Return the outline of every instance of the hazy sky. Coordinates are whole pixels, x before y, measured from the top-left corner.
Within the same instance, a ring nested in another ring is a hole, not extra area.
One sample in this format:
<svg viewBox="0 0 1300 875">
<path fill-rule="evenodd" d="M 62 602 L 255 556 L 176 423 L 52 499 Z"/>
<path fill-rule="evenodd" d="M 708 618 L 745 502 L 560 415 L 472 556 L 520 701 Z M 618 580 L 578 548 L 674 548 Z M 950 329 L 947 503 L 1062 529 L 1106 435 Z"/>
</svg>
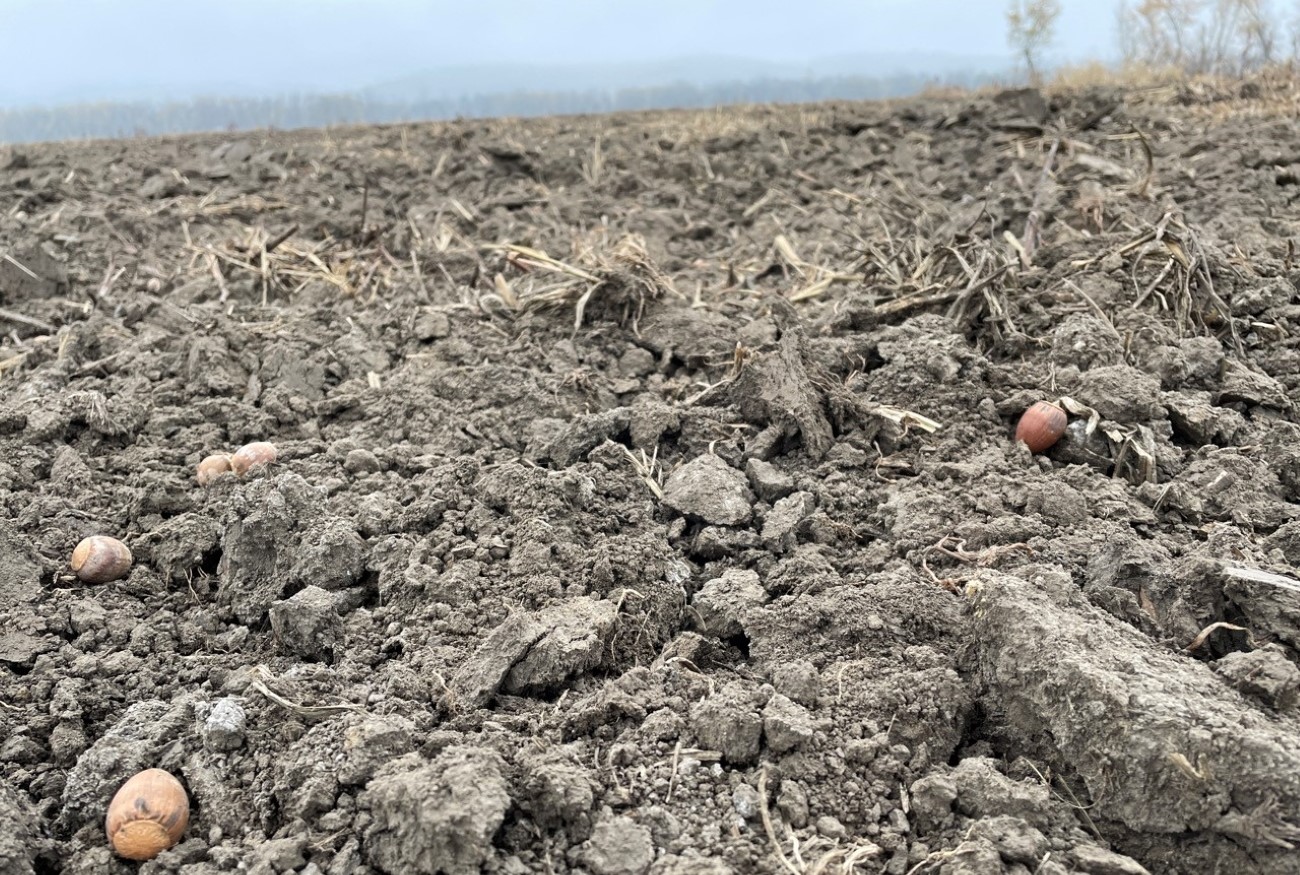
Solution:
<svg viewBox="0 0 1300 875">
<path fill-rule="evenodd" d="M 534 63 L 555 64 L 655 60 L 702 55 L 739 57 L 799 64 L 827 56 L 864 53 L 968 55 L 980 59 L 1009 55 L 1002 0 L 443 0 L 0 0 L 0 107 L 83 99 L 348 90 L 437 67 Z M 1072 59 L 1114 53 L 1115 0 L 1063 0 L 1057 52 Z"/>
</svg>

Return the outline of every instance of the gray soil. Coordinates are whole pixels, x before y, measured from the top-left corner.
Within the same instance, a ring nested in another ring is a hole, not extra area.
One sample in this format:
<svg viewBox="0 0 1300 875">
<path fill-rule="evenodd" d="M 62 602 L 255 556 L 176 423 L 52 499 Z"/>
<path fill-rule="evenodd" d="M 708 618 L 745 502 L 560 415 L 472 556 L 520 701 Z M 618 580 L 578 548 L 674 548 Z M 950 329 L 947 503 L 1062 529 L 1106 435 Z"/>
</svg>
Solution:
<svg viewBox="0 0 1300 875">
<path fill-rule="evenodd" d="M 915 101 L 48 145 L 0 151 L 0 873 L 591 873 L 936 873 L 940 875 L 1300 872 L 1300 377 L 1300 172 L 1291 81 L 1252 81 L 1241 86 L 949 97 Z M 104 808 L 121 781 L 148 766 L 171 770 L 190 793 L 192 820 L 182 843 L 144 865 L 115 859 L 103 835 Z M 136 558 L 125 580 L 91 586 L 69 573 L 71 548 L 90 533 L 122 538 Z M 1072 418 L 1063 441 L 1038 457 L 1012 439 L 1018 415 L 1034 401 L 1064 399 Z M 278 463 L 198 487 L 197 461 L 256 439 L 278 444 Z"/>
</svg>

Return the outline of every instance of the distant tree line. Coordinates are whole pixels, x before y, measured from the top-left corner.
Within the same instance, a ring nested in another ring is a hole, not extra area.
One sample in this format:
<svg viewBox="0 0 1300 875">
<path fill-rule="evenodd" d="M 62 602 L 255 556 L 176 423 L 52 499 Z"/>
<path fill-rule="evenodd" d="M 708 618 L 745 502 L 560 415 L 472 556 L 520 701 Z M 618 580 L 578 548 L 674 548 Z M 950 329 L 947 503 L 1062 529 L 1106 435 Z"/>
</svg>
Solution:
<svg viewBox="0 0 1300 875">
<path fill-rule="evenodd" d="M 1277 0 L 1121 0 L 1118 9 L 1118 32 L 1123 68 L 1184 74 L 1239 75 L 1285 62 L 1294 66 L 1300 59 L 1300 2 L 1293 2 L 1289 19 Z M 1061 8 L 1059 0 L 1010 0 L 1007 7 L 1008 41 L 1032 82 L 1040 81 L 1042 59 L 1053 42 Z"/>
<path fill-rule="evenodd" d="M 1300 19 L 1293 17 L 1289 23 L 1283 20 L 1276 5 L 1268 0 L 1125 0 L 1120 6 L 1120 45 L 1126 62 L 1176 69 L 1195 74 L 1240 74 L 1288 59 L 1295 60 L 1300 43 Z M 1300 16 L 1300 3 L 1295 12 Z"/>
<path fill-rule="evenodd" d="M 976 86 L 990 82 L 993 76 L 973 72 L 941 79 L 913 73 L 884 78 L 838 77 L 795 79 L 759 79 L 701 86 L 684 82 L 662 86 L 622 89 L 614 91 L 550 92 L 522 91 L 447 99 L 396 101 L 353 95 L 299 95 L 265 99 L 201 98 L 182 103 L 98 103 L 0 111 L 0 142 L 25 142 L 87 138 L 102 138 L 241 129 L 318 127 L 345 124 L 435 120 L 472 117 L 535 116 L 665 108 L 699 108 L 742 103 L 807 102 L 835 99 L 877 99 L 910 95 L 935 85 Z"/>
</svg>

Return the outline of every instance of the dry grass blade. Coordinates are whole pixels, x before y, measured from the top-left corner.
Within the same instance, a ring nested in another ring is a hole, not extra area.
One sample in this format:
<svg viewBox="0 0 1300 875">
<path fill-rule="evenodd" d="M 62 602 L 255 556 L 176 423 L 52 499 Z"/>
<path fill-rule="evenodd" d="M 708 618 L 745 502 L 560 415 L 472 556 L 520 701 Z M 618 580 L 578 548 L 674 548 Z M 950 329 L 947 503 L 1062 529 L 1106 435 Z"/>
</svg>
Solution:
<svg viewBox="0 0 1300 875">
<path fill-rule="evenodd" d="M 535 248 L 512 244 L 485 246 L 485 251 L 500 251 L 514 254 L 518 263 L 530 267 L 562 274 L 571 277 L 589 282 L 600 283 L 600 278 L 578 268 L 554 258 Z"/>
<path fill-rule="evenodd" d="M 365 713 L 365 709 L 355 705 L 302 705 L 292 701 L 271 690 L 266 682 L 276 679 L 265 666 L 259 666 L 254 669 L 255 677 L 250 686 L 273 703 L 305 719 L 312 720 L 320 719 L 345 713 Z"/>
<path fill-rule="evenodd" d="M 293 295 L 313 284 L 322 284 L 343 296 L 358 297 L 369 288 L 372 301 L 381 290 L 394 286 L 394 275 L 405 270 L 406 265 L 396 260 L 381 246 L 355 249 L 341 247 L 338 241 L 327 239 L 314 244 L 293 240 L 299 226 L 295 224 L 273 237 L 262 227 L 247 229 L 242 241 L 196 243 L 190 236 L 185 225 L 186 248 L 192 253 L 191 269 L 196 276 L 208 273 L 220 290 L 222 303 L 229 297 L 232 288 L 226 283 L 229 276 L 242 273 L 251 275 L 255 284 L 261 291 L 262 304 L 266 306 L 273 294 Z M 415 261 L 415 276 L 420 281 L 418 265 Z"/>
<path fill-rule="evenodd" d="M 893 406 L 868 404 L 865 408 L 867 412 L 881 417 L 906 428 L 916 428 L 929 433 L 935 433 L 942 427 L 940 423 L 915 412 Z"/>
<path fill-rule="evenodd" d="M 639 456 L 624 446 L 624 453 L 631 463 L 639 476 L 657 498 L 662 500 L 663 496 L 662 479 L 663 475 L 662 468 L 657 461 L 657 446 L 652 456 L 647 457 L 643 449 L 639 451 Z"/>
<path fill-rule="evenodd" d="M 493 279 L 494 287 L 499 298 L 508 306 L 510 310 L 517 312 L 520 308 L 519 300 L 510 284 L 501 273 L 496 273 Z"/>
<path fill-rule="evenodd" d="M 30 351 L 25 351 L 0 361 L 0 376 L 9 370 L 22 364 L 30 355 Z"/>
<path fill-rule="evenodd" d="M 767 785 L 768 775 L 766 765 L 761 769 L 757 788 L 760 802 L 761 820 L 774 852 L 784 869 L 792 875 L 804 875 L 787 856 L 775 833 L 767 799 Z"/>
<path fill-rule="evenodd" d="M 1130 130 L 1138 137 L 1144 154 L 1146 165 L 1146 171 L 1144 176 L 1136 185 L 1133 190 L 1135 196 L 1144 198 L 1148 196 L 1155 176 L 1155 169 L 1154 154 L 1146 135 L 1133 125 Z"/>
<path fill-rule="evenodd" d="M 823 278 L 792 293 L 788 299 L 792 302 L 799 302 L 820 296 L 830 288 L 834 282 L 833 277 L 823 277 Z"/>
<path fill-rule="evenodd" d="M 286 202 L 270 201 L 258 195 L 244 195 L 227 201 L 217 199 L 215 190 L 201 198 L 181 198 L 176 207 L 186 220 L 201 218 L 214 218 L 230 215 L 258 214 L 266 212 L 288 209 L 293 205 Z"/>
<path fill-rule="evenodd" d="M 627 235 L 609 248 L 601 238 L 595 244 L 576 246 L 576 261 L 582 262 L 582 266 L 560 260 L 536 248 L 513 244 L 486 246 L 483 250 L 505 254 L 506 265 L 526 273 L 526 287 L 510 292 L 517 304 L 510 309 L 520 313 L 573 307 L 575 332 L 581 328 L 594 301 L 598 299 L 617 312 L 611 316 L 622 324 L 630 324 L 634 331 L 647 303 L 668 294 L 684 298 L 673 286 L 671 280 L 652 263 L 646 252 L 644 241 L 636 235 Z M 550 284 L 543 278 L 547 275 L 559 278 Z M 498 285 L 497 296 L 509 301 Z"/>
<path fill-rule="evenodd" d="M 1031 265 L 1033 256 L 1040 244 L 1041 225 L 1043 221 L 1042 204 L 1051 179 L 1053 166 L 1062 139 L 1058 137 L 1053 140 L 1042 167 L 1038 182 L 1035 188 L 1032 205 L 1027 218 L 1023 236 L 1023 247 L 1020 252 L 1025 268 Z"/>
<path fill-rule="evenodd" d="M 808 871 L 808 875 L 820 875 L 824 873 L 835 872 L 841 875 L 849 875 L 870 860 L 881 854 L 881 848 L 873 843 L 863 841 L 851 846 L 831 849 L 816 861 Z"/>
<path fill-rule="evenodd" d="M 784 234 L 779 234 L 775 237 L 773 245 L 777 252 L 784 261 L 797 272 L 802 274 L 804 268 L 810 265 L 799 257 L 792 244 Z"/>
</svg>

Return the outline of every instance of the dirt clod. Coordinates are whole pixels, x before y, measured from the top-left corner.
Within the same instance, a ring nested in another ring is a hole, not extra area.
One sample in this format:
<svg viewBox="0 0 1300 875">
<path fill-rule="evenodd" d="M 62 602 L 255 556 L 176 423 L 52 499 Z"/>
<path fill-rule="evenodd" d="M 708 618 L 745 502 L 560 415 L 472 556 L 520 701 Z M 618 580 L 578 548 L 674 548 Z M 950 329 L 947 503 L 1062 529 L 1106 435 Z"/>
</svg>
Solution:
<svg viewBox="0 0 1300 875">
<path fill-rule="evenodd" d="M 718 751 L 724 760 L 739 765 L 753 763 L 759 755 L 763 726 L 763 721 L 752 694 L 739 686 L 732 686 L 711 695 L 699 702 L 691 711 L 691 722 L 697 742 L 703 747 Z"/>
<path fill-rule="evenodd" d="M 654 848 L 650 830 L 627 817 L 620 816 L 606 818 L 597 822 L 582 852 L 582 858 L 588 867 L 597 875 L 640 875 L 648 871 L 654 859 Z"/>
<path fill-rule="evenodd" d="M 750 519 L 752 500 L 744 475 L 716 455 L 706 454 L 693 460 L 674 471 L 664 484 L 663 501 L 666 506 L 682 514 L 717 525 L 734 526 L 745 523 Z"/>
<path fill-rule="evenodd" d="M 477 748 L 453 747 L 443 752 L 431 763 L 423 764 L 417 756 L 396 760 L 371 782 L 359 801 L 372 812 L 373 821 L 366 834 L 369 859 L 382 871 L 394 875 L 404 872 L 456 875 L 475 874 L 490 855 L 492 838 L 503 822 L 510 799 L 497 756 Z"/>
<path fill-rule="evenodd" d="M 336 609 L 336 599 L 332 594 L 317 586 L 307 586 L 290 598 L 272 604 L 269 613 L 271 627 L 276 637 L 288 650 L 305 659 L 331 661 L 336 650 L 342 647 L 343 623 Z"/>
</svg>

